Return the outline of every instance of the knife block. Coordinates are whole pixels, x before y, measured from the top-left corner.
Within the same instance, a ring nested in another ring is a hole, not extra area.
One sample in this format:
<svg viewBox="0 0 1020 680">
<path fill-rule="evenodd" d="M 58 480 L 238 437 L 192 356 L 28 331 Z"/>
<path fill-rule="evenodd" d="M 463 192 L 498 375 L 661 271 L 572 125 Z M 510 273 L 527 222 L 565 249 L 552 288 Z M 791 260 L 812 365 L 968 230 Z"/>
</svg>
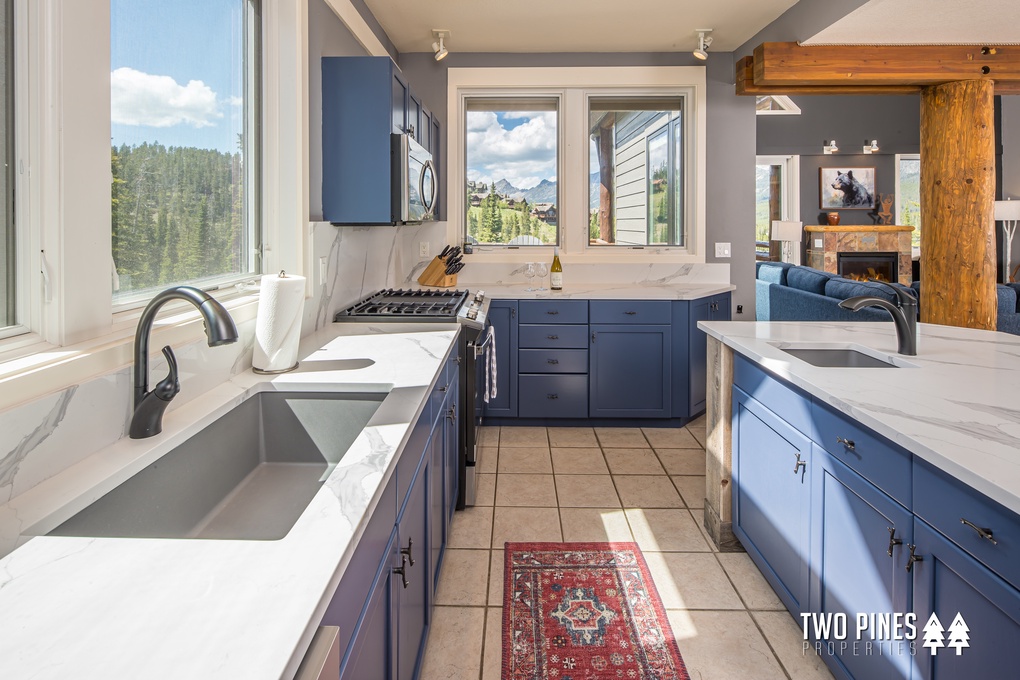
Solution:
<svg viewBox="0 0 1020 680">
<path fill-rule="evenodd" d="M 437 256 L 432 260 L 419 277 L 418 281 L 421 285 L 447 288 L 457 286 L 457 278 L 456 274 L 450 275 L 445 275 L 446 263 L 442 259 Z"/>
</svg>

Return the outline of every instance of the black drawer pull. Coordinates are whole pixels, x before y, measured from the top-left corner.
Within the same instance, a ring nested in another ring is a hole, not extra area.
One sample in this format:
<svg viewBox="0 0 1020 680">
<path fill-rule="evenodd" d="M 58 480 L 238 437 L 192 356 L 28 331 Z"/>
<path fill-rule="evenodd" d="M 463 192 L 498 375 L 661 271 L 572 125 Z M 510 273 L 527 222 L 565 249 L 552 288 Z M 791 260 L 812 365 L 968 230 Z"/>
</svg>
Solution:
<svg viewBox="0 0 1020 680">
<path fill-rule="evenodd" d="M 409 587 L 409 582 L 406 576 L 407 559 L 407 555 L 401 554 L 402 562 L 400 568 L 392 568 L 392 573 L 401 575 L 402 584 L 405 589 Z"/>
<path fill-rule="evenodd" d="M 850 451 L 855 451 L 855 444 L 854 440 L 843 438 L 837 436 L 837 443 L 842 444 Z"/>
<path fill-rule="evenodd" d="M 893 557 L 893 551 L 894 547 L 903 543 L 902 539 L 895 538 L 895 533 L 896 529 L 893 527 L 887 527 L 889 534 L 889 541 L 887 553 L 888 557 Z"/>
<path fill-rule="evenodd" d="M 553 400 L 558 399 L 558 394 L 554 394 L 556 393 L 552 394 L 547 394 L 547 399 Z"/>
<path fill-rule="evenodd" d="M 913 565 L 916 562 L 923 561 L 923 556 L 915 555 L 916 545 L 912 544 L 908 544 L 909 554 L 908 561 L 905 568 L 908 573 L 911 573 Z"/>
<path fill-rule="evenodd" d="M 556 335 L 547 335 L 547 339 L 554 340 L 558 340 L 560 336 Z"/>
<path fill-rule="evenodd" d="M 961 517 L 961 523 L 970 527 L 976 531 L 981 537 L 990 541 L 993 545 L 997 545 L 997 540 L 994 539 L 992 530 L 980 527 Z"/>
<path fill-rule="evenodd" d="M 638 312 L 634 311 L 625 311 L 624 313 L 627 315 L 634 315 Z"/>
<path fill-rule="evenodd" d="M 547 314 L 552 315 L 558 315 L 559 313 L 559 311 L 555 310 L 551 310 L 547 311 Z"/>
<path fill-rule="evenodd" d="M 547 363 L 551 364 L 555 364 L 554 365 L 559 363 L 558 359 L 549 359 L 548 358 Z"/>
<path fill-rule="evenodd" d="M 447 392 L 449 385 L 448 383 L 448 385 L 440 387 L 438 389 L 439 392 L 443 392 L 443 393 Z"/>
<path fill-rule="evenodd" d="M 415 562 L 413 555 L 413 543 L 411 538 L 409 536 L 408 540 L 408 544 L 407 548 L 401 548 L 400 552 L 408 557 L 408 562 L 409 566 L 414 566 Z"/>
</svg>

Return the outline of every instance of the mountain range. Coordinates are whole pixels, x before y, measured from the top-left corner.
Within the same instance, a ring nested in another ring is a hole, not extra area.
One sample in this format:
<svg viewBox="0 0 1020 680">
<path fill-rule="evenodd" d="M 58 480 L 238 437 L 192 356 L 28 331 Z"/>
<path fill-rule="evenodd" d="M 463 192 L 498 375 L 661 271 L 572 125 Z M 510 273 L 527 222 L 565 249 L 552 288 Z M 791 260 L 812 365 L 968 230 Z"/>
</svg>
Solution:
<svg viewBox="0 0 1020 680">
<path fill-rule="evenodd" d="M 516 200 L 524 199 L 531 205 L 538 203 L 557 203 L 557 182 L 544 179 L 537 185 L 528 189 L 520 189 L 504 178 L 495 182 L 493 188 L 498 194 L 508 196 Z M 590 209 L 596 209 L 599 203 L 598 172 L 590 174 Z"/>
</svg>

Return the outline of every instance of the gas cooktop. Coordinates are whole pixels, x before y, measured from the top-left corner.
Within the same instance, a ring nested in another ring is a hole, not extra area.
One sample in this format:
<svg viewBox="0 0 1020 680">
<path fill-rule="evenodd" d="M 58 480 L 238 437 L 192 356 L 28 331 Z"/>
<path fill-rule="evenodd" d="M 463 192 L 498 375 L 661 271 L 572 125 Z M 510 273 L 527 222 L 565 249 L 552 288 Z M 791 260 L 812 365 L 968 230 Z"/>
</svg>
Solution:
<svg viewBox="0 0 1020 680">
<path fill-rule="evenodd" d="M 343 310 L 337 312 L 334 318 L 335 322 L 354 321 L 387 322 L 434 322 L 474 320 L 484 297 L 480 292 L 472 298 L 468 290 L 418 290 L 386 289 L 373 294 Z"/>
</svg>

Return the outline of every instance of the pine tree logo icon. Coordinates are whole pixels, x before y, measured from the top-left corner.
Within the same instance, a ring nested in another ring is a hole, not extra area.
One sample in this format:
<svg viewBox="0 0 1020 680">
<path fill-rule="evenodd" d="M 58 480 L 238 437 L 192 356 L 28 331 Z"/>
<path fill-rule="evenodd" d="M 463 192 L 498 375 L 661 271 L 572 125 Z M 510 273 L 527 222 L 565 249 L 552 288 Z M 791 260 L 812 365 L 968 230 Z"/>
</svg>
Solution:
<svg viewBox="0 0 1020 680">
<path fill-rule="evenodd" d="M 965 622 L 959 611 L 949 627 L 949 638 L 948 647 L 955 648 L 958 657 L 962 652 L 962 648 L 969 647 L 969 628 Z"/>
<path fill-rule="evenodd" d="M 923 628 L 923 637 L 924 641 L 922 646 L 930 649 L 932 656 L 937 655 L 938 648 L 945 647 L 944 638 L 944 629 L 937 615 L 933 612 Z M 966 635 L 966 626 L 964 625 L 965 630 L 964 635 Z"/>
</svg>

